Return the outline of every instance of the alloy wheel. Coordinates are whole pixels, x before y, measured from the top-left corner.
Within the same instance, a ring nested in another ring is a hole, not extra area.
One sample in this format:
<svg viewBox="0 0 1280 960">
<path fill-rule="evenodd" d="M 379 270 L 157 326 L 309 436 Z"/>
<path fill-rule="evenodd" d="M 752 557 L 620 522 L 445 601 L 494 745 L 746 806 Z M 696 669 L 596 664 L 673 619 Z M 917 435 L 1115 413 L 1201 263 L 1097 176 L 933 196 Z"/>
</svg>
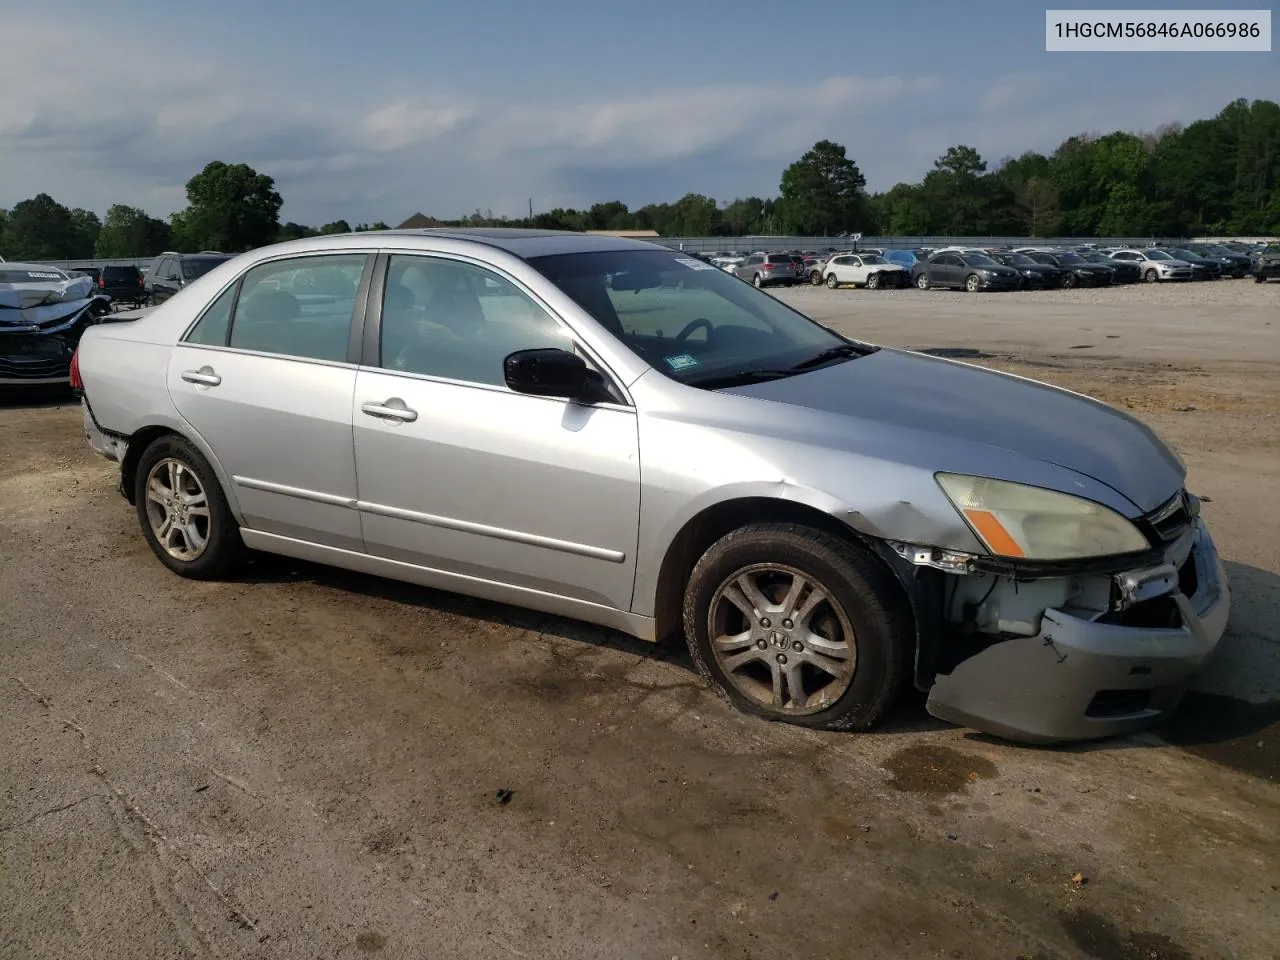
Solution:
<svg viewBox="0 0 1280 960">
<path fill-rule="evenodd" d="M 775 564 L 755 564 L 736 571 L 716 589 L 708 608 L 708 634 L 715 659 L 728 682 L 745 697 L 768 710 L 793 716 L 819 713 L 835 704 L 851 685 L 856 663 L 856 647 L 850 619 L 826 588 L 814 578 L 792 567 Z"/>
<path fill-rule="evenodd" d="M 173 558 L 187 563 L 198 559 L 208 547 L 211 520 L 207 494 L 195 472 L 186 464 L 176 458 L 164 458 L 155 463 L 148 475 L 146 485 L 146 510 L 151 529 L 161 547 Z"/>
</svg>

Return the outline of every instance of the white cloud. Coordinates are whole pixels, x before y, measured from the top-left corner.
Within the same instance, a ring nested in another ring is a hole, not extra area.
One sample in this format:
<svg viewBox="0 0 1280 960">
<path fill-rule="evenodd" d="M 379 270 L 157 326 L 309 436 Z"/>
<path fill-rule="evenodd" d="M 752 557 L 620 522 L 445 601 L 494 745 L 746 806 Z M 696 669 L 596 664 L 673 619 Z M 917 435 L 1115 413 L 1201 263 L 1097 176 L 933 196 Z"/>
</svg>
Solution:
<svg viewBox="0 0 1280 960">
<path fill-rule="evenodd" d="M 388 152 L 400 150 L 426 142 L 434 141 L 454 131 L 473 116 L 470 108 L 443 99 L 418 101 L 399 101 L 374 109 L 363 118 L 363 130 L 374 149 Z"/>
<path fill-rule="evenodd" d="M 67 202 L 102 210 L 113 201 L 163 206 L 158 215 L 183 205 L 183 183 L 209 160 L 244 161 L 277 178 L 286 200 L 286 216 L 309 216 L 305 208 L 337 209 L 363 198 L 391 204 L 397 187 L 405 195 L 396 208 L 410 209 L 434 202 L 442 216 L 513 194 L 564 192 L 562 170 L 654 167 L 729 149 L 754 161 L 791 157 L 839 124 L 889 108 L 929 89 L 929 81 L 896 77 L 834 76 L 813 84 L 702 85 L 610 98 L 596 96 L 565 104 L 488 102 L 442 90 L 380 102 L 326 100 L 297 78 L 160 47 L 86 68 L 82 50 L 45 21 L 16 22 L 5 34 L 23 37 L 0 61 L 0 149 L 0 168 L 5 169 L 0 206 L 44 190 Z M 344 215 L 371 219 L 380 213 L 344 209 Z M 107 49 L 115 43 L 109 35 L 98 38 Z"/>
</svg>

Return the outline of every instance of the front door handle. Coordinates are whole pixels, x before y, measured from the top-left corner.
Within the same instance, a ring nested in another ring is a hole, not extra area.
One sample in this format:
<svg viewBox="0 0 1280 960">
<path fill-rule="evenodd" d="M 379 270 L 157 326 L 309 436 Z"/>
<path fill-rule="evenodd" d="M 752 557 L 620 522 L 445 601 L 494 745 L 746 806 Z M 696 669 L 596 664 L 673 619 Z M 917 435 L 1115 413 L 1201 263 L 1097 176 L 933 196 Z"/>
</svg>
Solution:
<svg viewBox="0 0 1280 960">
<path fill-rule="evenodd" d="M 408 408 L 402 399 L 394 397 L 381 403 L 373 402 L 366 402 L 361 405 L 362 412 L 373 417 L 404 422 L 414 422 L 418 416 L 417 411 Z"/>
<path fill-rule="evenodd" d="M 220 384 L 221 380 L 220 376 L 215 373 L 212 368 L 206 365 L 198 370 L 188 370 L 181 372 L 181 378 L 186 382 L 208 386 L 216 386 Z"/>
</svg>

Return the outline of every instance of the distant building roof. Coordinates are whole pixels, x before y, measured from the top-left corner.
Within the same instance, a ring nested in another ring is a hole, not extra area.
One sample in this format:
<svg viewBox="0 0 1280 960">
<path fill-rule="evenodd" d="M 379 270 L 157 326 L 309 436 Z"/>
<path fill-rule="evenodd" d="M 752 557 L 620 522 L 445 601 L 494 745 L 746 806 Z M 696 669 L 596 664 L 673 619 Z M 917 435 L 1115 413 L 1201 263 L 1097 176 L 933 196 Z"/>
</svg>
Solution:
<svg viewBox="0 0 1280 960">
<path fill-rule="evenodd" d="M 413 215 L 397 226 L 397 229 L 417 229 L 441 227 L 449 225 L 444 222 L 418 212 Z"/>
<path fill-rule="evenodd" d="M 586 230 L 587 235 L 606 236 L 624 238 L 652 238 L 661 236 L 656 230 Z"/>
</svg>

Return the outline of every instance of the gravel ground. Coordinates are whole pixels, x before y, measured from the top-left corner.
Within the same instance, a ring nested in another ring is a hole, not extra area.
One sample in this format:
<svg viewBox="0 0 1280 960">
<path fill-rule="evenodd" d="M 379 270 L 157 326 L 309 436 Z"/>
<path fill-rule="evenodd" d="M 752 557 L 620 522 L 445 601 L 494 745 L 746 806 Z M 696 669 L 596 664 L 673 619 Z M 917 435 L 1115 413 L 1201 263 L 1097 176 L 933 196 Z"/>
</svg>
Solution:
<svg viewBox="0 0 1280 960">
<path fill-rule="evenodd" d="M 19 958 L 175 957 L 638 958 L 912 957 L 1161 959 L 1274 957 L 1280 920 L 1280 717 L 1278 448 L 1280 286 L 1226 281 L 1190 286 L 1001 295 L 801 289 L 777 294 L 827 323 L 867 339 L 959 356 L 1093 393 L 1140 413 L 1180 449 L 1230 570 L 1235 608 L 1220 654 L 1178 718 L 1160 731 L 1084 747 L 1043 751 L 1016 747 L 932 721 L 912 697 L 880 732 L 858 736 L 815 733 L 738 716 L 699 683 L 683 655 L 568 621 L 292 562 L 262 559 L 238 583 L 194 584 L 172 577 L 149 554 L 104 462 L 87 452 L 73 405 L 0 404 L 0 819 L 0 956 Z"/>
</svg>

